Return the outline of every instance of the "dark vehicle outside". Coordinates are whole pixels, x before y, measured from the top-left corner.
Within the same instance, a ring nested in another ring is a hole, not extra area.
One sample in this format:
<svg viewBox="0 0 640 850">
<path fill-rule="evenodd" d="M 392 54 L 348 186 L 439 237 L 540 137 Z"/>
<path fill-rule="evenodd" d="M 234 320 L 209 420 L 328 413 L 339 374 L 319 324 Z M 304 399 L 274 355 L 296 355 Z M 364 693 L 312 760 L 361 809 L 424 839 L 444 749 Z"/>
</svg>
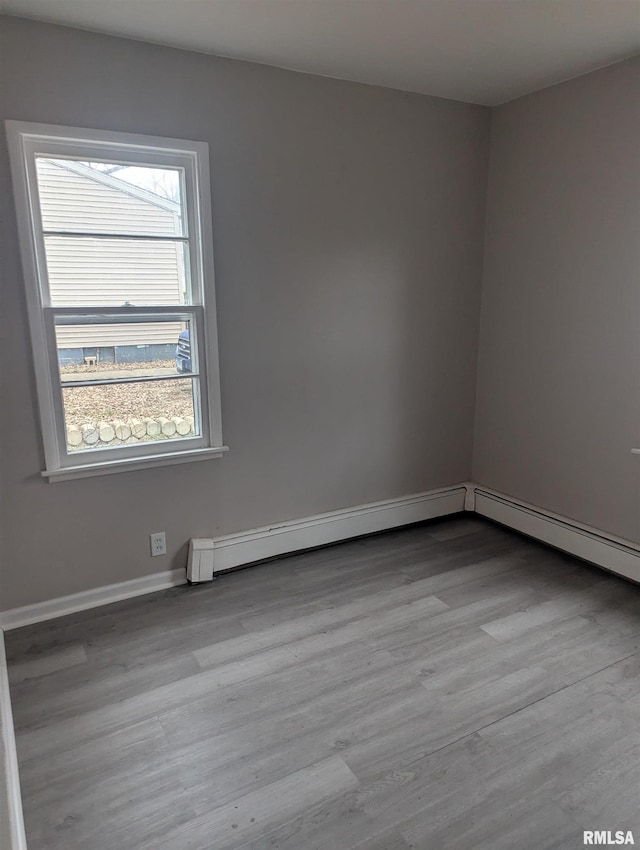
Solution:
<svg viewBox="0 0 640 850">
<path fill-rule="evenodd" d="M 179 334 L 178 343 L 176 349 L 176 363 L 177 371 L 183 373 L 192 371 L 190 340 L 189 330 L 186 330 Z"/>
</svg>

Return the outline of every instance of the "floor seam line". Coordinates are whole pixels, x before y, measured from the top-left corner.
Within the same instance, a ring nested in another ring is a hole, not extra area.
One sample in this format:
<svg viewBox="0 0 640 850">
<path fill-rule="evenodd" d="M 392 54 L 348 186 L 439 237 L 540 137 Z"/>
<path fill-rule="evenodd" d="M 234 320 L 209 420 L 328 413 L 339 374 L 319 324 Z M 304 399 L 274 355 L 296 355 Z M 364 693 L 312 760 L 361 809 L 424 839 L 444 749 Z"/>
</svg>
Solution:
<svg viewBox="0 0 640 850">
<path fill-rule="evenodd" d="M 506 714 L 496 720 L 479 727 L 464 734 L 442 746 L 429 752 L 425 753 L 414 759 L 409 764 L 434 755 L 463 740 L 475 734 L 479 734 L 492 726 L 529 708 L 534 705 L 571 687 L 629 658 L 633 657 L 637 653 L 633 653 L 623 657 L 571 683 L 566 684 L 513 711 Z"/>
<path fill-rule="evenodd" d="M 563 686 L 533 701 L 527 705 L 513 711 L 505 715 L 501 718 L 475 730 L 475 732 L 479 733 L 485 730 L 507 718 L 527 709 L 532 706 L 544 700 L 578 684 L 629 658 L 633 657 L 636 653 L 631 654 L 618 659 L 612 663 L 608 664 L 597 670 L 571 683 L 564 684 Z"/>
</svg>

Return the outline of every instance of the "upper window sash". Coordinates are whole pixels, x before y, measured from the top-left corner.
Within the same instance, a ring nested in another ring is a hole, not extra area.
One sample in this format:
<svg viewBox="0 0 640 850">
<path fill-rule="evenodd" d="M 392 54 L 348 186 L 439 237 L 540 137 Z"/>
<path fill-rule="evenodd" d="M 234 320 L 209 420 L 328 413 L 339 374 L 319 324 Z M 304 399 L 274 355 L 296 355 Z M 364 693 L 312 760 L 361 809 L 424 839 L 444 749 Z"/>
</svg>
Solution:
<svg viewBox="0 0 640 850">
<path fill-rule="evenodd" d="M 191 275 L 189 304 L 205 306 L 204 270 L 206 261 L 201 229 L 196 224 L 206 227 L 207 210 L 200 207 L 200 196 L 203 185 L 202 156 L 207 153 L 207 144 L 188 142 L 195 150 L 186 151 L 172 148 L 170 139 L 167 148 L 142 145 L 137 137 L 124 134 L 107 134 L 103 136 L 87 131 L 88 137 L 82 141 L 74 140 L 72 133 L 68 138 L 60 138 L 59 128 L 45 126 L 42 133 L 21 132 L 19 136 L 25 168 L 28 194 L 32 200 L 30 213 L 35 244 L 41 302 L 43 306 L 51 306 L 44 238 L 51 231 L 43 227 L 36 163 L 38 157 L 85 161 L 90 160 L 123 165 L 137 164 L 143 166 L 173 167 L 183 171 L 182 189 L 183 231 L 172 241 L 182 241 L 187 245 Z M 85 235 L 97 239 L 118 237 L 126 240 L 131 236 L 124 231 L 115 235 L 98 232 Z M 64 233 L 56 233 L 55 237 L 64 237 Z M 47 135 L 47 129 L 56 135 Z M 113 155 L 116 149 L 120 156 Z"/>
<path fill-rule="evenodd" d="M 121 164 L 113 171 L 104 171 L 100 166 L 115 166 L 104 159 L 79 160 L 74 158 L 35 154 L 43 229 L 44 234 L 69 235 L 136 236 L 140 238 L 158 238 L 189 239 L 186 215 L 185 168 L 162 165 Z M 114 195 L 130 198 L 140 204 L 148 203 L 154 212 L 143 224 L 155 224 L 155 229 L 144 230 L 137 221 L 128 220 L 126 229 L 121 228 L 122 220 L 114 215 L 118 210 L 118 205 L 114 200 Z M 71 186 L 81 187 L 87 180 L 91 181 L 93 193 L 93 207 L 63 208 L 58 194 L 67 195 Z M 150 186 L 156 186 L 174 191 L 175 196 L 163 195 Z M 136 173 L 129 173 L 132 167 Z"/>
</svg>

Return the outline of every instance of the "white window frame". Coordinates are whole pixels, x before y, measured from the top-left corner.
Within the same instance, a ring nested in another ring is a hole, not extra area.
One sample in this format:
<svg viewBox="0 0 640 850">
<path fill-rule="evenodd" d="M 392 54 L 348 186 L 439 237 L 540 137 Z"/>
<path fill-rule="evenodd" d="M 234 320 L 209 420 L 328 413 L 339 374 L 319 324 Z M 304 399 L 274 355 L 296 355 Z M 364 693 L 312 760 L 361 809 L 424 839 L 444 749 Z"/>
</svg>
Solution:
<svg viewBox="0 0 640 850">
<path fill-rule="evenodd" d="M 11 121 L 6 122 L 19 236 L 32 345 L 45 460 L 44 478 L 54 481 L 220 457 L 227 449 L 222 440 L 219 369 L 213 262 L 212 227 L 208 147 L 207 143 L 130 134 Z M 187 304 L 144 307 L 52 307 L 50 300 L 36 170 L 36 155 L 83 160 L 93 159 L 181 168 L 184 174 L 185 240 L 189 245 L 191 302 Z M 55 319 L 66 315 L 79 319 L 99 316 L 107 321 L 152 321 L 158 317 L 180 321 L 190 320 L 192 360 L 200 390 L 198 399 L 201 434 L 194 437 L 75 452 L 67 451 L 55 332 Z"/>
</svg>

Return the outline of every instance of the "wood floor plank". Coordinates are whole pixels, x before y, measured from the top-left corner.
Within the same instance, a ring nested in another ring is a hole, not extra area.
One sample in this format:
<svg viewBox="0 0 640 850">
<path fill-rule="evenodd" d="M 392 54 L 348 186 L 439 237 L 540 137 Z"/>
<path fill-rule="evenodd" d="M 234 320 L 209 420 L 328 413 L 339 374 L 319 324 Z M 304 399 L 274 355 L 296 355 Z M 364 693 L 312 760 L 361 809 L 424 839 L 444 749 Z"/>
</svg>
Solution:
<svg viewBox="0 0 640 850">
<path fill-rule="evenodd" d="M 192 653 L 158 654 L 151 663 L 142 659 L 114 660 L 107 664 L 93 664 L 65 669 L 57 674 L 53 683 L 49 677 L 37 681 L 27 680 L 12 686 L 13 699 L 25 703 L 19 719 L 14 722 L 17 731 L 38 729 L 43 726 L 50 727 L 57 722 L 69 718 L 73 719 L 93 710 L 100 711 L 111 705 L 118 705 L 124 700 L 149 693 L 157 686 L 167 688 L 184 680 L 198 673 L 201 669 Z M 139 717 L 152 716 L 156 711 L 150 711 Z"/>
<path fill-rule="evenodd" d="M 602 823 L 603 819 L 615 824 L 622 824 L 637 816 L 640 802 L 640 735 L 628 738 L 623 752 L 616 753 L 614 758 L 601 764 L 574 784 L 559 800 L 559 806 L 587 829 L 591 823 Z"/>
<path fill-rule="evenodd" d="M 594 718 L 606 712 L 613 712 L 640 695 L 640 656 L 634 655 L 618 661 L 528 706 L 497 723 L 483 728 L 481 734 L 483 738 L 516 749 L 526 747 L 528 741 L 539 736 L 541 729 L 552 729 L 554 734 L 564 734 L 580 720 Z"/>
<path fill-rule="evenodd" d="M 431 635 L 443 637 L 447 632 L 453 633 L 463 629 L 470 631 L 480 627 L 482 623 L 507 611 L 528 606 L 534 600 L 538 600 L 538 594 L 525 586 L 521 587 L 510 587 L 464 606 L 447 610 L 434 615 L 427 620 L 417 623 L 412 627 L 385 634 L 379 641 L 379 646 L 390 650 L 403 648 L 407 649 L 412 645 L 416 646 L 419 652 L 423 652 Z"/>
<path fill-rule="evenodd" d="M 210 808 L 212 798 L 221 804 L 232 801 L 236 797 L 283 778 L 291 772 L 292 766 L 307 766 L 335 754 L 345 756 L 359 740 L 383 735 L 388 718 L 398 713 L 411 717 L 426 709 L 429 698 L 419 686 L 408 687 L 406 682 L 374 699 L 369 695 L 359 699 L 343 699 L 340 707 L 333 706 L 330 723 L 319 714 L 286 716 L 280 723 L 269 716 L 261 722 L 246 724 L 225 734 L 196 741 L 182 747 L 174 746 L 171 734 L 166 733 L 180 771 L 181 782 L 188 791 L 191 804 L 196 812 L 201 813 Z"/>
<path fill-rule="evenodd" d="M 476 685 L 451 697 L 432 695 L 425 711 L 413 716 L 396 715 L 388 719 L 385 735 L 372 735 L 350 746 L 343 754 L 344 759 L 361 781 L 365 782 L 378 773 L 401 768 L 403 763 L 407 763 L 436 751 L 530 704 L 555 691 L 558 685 L 543 668 L 530 668 Z"/>
<path fill-rule="evenodd" d="M 451 693 L 474 680 L 480 681 L 494 672 L 503 674 L 530 666 L 541 666 L 566 684 L 571 684 L 627 657 L 638 650 L 638 639 L 617 636 L 579 616 L 574 616 L 509 641 L 476 642 L 475 646 L 469 645 L 461 659 L 454 648 L 431 657 L 424 684 Z M 406 657 L 408 653 L 401 650 L 395 654 Z"/>
<path fill-rule="evenodd" d="M 528 715 L 533 732 L 527 741 L 513 747 L 505 742 L 487 738 L 482 730 L 479 734 L 482 745 L 473 765 L 482 777 L 484 787 L 496 796 L 513 793 L 543 797 L 560 805 L 564 797 L 573 786 L 577 777 L 585 777 L 604 764 L 624 761 L 629 748 L 634 749 L 638 742 L 638 730 L 631 730 L 616 709 L 583 717 L 572 723 L 555 726 L 538 721 L 534 715 Z M 495 725 L 500 726 L 505 720 Z"/>
<path fill-rule="evenodd" d="M 7 633 L 7 648 L 29 850 L 513 850 L 568 850 L 582 845 L 583 828 L 640 828 L 635 795 L 640 775 L 640 588 L 479 518 L 450 518 L 296 555 L 221 576 L 208 586 L 176 588 Z"/>
<path fill-rule="evenodd" d="M 569 591 L 558 594 L 555 598 L 528 606 L 526 610 L 515 612 L 487 623 L 481 627 L 498 640 L 508 640 L 575 614 L 586 615 L 594 614 L 609 605 L 618 603 L 625 594 L 625 589 L 620 587 L 619 580 L 604 578 L 601 582 L 580 591 Z"/>
<path fill-rule="evenodd" d="M 191 850 L 230 850 L 268 833 L 275 824 L 292 819 L 301 810 L 339 793 L 346 793 L 358 785 L 357 780 L 342 760 L 335 755 L 315 764 L 290 772 L 284 779 L 265 785 L 258 790 L 236 798 L 233 802 L 217 807 L 213 804 L 211 809 L 203 815 L 193 819 L 160 837 L 138 845 L 139 850 L 173 850 L 177 847 L 187 847 Z"/>
<path fill-rule="evenodd" d="M 24 814 L 30 847 L 63 848 L 67 850 L 88 850 L 93 847 L 108 850 L 133 850 L 137 836 L 143 834 L 151 841 L 158 841 L 165 833 L 193 817 L 188 798 L 175 780 L 175 772 L 168 756 L 164 736 L 158 723 L 152 720 L 132 725 L 78 747 L 70 747 L 56 756 L 20 765 L 23 794 L 28 803 Z"/>
<path fill-rule="evenodd" d="M 437 522 L 430 526 L 429 531 L 430 535 L 439 541 L 444 542 L 457 539 L 473 533 L 482 532 L 486 532 L 486 526 L 481 519 L 472 516 L 467 518 L 446 519 L 440 522 Z"/>
<path fill-rule="evenodd" d="M 350 645 L 339 653 L 327 653 L 300 667 L 286 668 L 264 677 L 237 682 L 228 687 L 215 687 L 216 671 L 205 671 L 187 681 L 189 688 L 171 686 L 140 695 L 117 704 L 87 711 L 70 718 L 21 730 L 17 737 L 21 763 L 26 760 L 45 758 L 76 744 L 100 737 L 105 733 L 156 715 L 176 712 L 187 736 L 192 739 L 204 728 L 222 731 L 263 714 L 281 711 L 283 705 L 296 705 L 299 701 L 310 702 L 336 690 L 339 682 L 344 688 L 357 687 L 360 680 L 370 680 L 374 671 L 394 667 L 394 661 L 388 653 L 379 650 L 364 657 L 362 645 Z M 402 672 L 407 682 L 412 675 Z"/>
<path fill-rule="evenodd" d="M 85 648 L 81 643 L 60 648 L 44 648 L 40 654 L 12 664 L 9 670 L 9 680 L 14 689 L 21 683 L 43 676 L 57 673 L 71 667 L 85 664 L 88 660 Z"/>
<path fill-rule="evenodd" d="M 283 624 L 291 628 L 294 622 L 308 618 L 320 621 L 323 617 L 348 619 L 360 616 L 360 610 L 371 612 L 429 595 L 441 595 L 441 591 L 487 576 L 509 572 L 521 562 L 518 556 L 512 557 L 507 555 L 488 559 L 480 563 L 449 570 L 414 581 L 398 571 L 399 583 L 390 589 L 382 588 L 376 589 L 371 580 L 363 576 L 353 595 L 343 593 L 343 589 L 335 590 L 309 604 L 300 599 L 295 606 L 286 606 L 284 611 L 268 611 L 242 618 L 241 623 L 251 636 L 264 629 L 271 629 Z"/>
<path fill-rule="evenodd" d="M 412 848 L 437 848 L 441 850 L 513 850 L 520 847 L 529 850 L 571 850 L 582 846 L 582 829 L 554 803 L 531 796 L 503 795 L 498 805 L 494 805 L 480 782 L 476 789 L 469 788 L 464 808 L 459 799 L 445 817 L 423 811 L 402 827 L 400 831 Z"/>
<path fill-rule="evenodd" d="M 357 797 L 356 807 L 378 824 L 387 824 L 400 831 L 414 817 L 422 813 L 431 818 L 435 816 L 442 817 L 447 810 L 456 812 L 461 788 L 482 784 L 482 775 L 475 765 L 478 747 L 482 742 L 477 734 L 473 733 L 438 750 L 406 763 L 401 767 L 388 771 L 383 765 L 380 771 L 372 771 L 367 781 L 363 783 Z"/>
<path fill-rule="evenodd" d="M 313 635 L 346 624 L 431 596 L 423 582 L 412 582 L 390 590 L 380 591 L 371 593 L 369 584 L 363 587 L 360 598 L 351 602 L 347 602 L 328 609 L 324 608 L 302 616 L 291 617 L 283 622 L 274 623 L 268 628 L 255 629 L 248 633 L 237 638 L 205 646 L 196 651 L 196 657 L 203 668 L 243 657 Z M 434 611 L 446 610 L 447 605 L 433 602 Z"/>
<path fill-rule="evenodd" d="M 389 829 L 381 826 L 381 819 L 364 812 L 360 804 L 360 791 L 356 789 L 346 793 L 342 793 L 309 807 L 299 816 L 280 824 L 265 835 L 242 846 L 239 850 L 330 850 L 344 847 L 354 850 L 412 850 L 396 828 Z"/>
<path fill-rule="evenodd" d="M 311 634 L 304 634 L 289 641 L 263 650 L 258 649 L 252 658 L 252 662 L 264 660 L 270 673 L 278 662 L 269 658 L 270 654 L 281 656 L 285 665 L 298 658 L 302 662 L 316 654 L 339 648 L 355 641 L 363 640 L 381 633 L 393 632 L 412 620 L 422 620 L 447 610 L 446 604 L 434 596 L 427 596 L 395 606 L 389 610 L 381 610 L 374 614 L 339 624 L 334 628 L 314 627 Z M 195 658 L 203 669 L 218 665 L 219 648 L 215 646 L 194 651 Z M 228 660 L 223 657 L 222 665 L 229 664 Z M 335 615 L 332 613 L 329 622 L 333 621 Z M 237 672 L 231 674 L 237 678 Z M 326 618 L 318 617 L 321 621 Z"/>
</svg>

